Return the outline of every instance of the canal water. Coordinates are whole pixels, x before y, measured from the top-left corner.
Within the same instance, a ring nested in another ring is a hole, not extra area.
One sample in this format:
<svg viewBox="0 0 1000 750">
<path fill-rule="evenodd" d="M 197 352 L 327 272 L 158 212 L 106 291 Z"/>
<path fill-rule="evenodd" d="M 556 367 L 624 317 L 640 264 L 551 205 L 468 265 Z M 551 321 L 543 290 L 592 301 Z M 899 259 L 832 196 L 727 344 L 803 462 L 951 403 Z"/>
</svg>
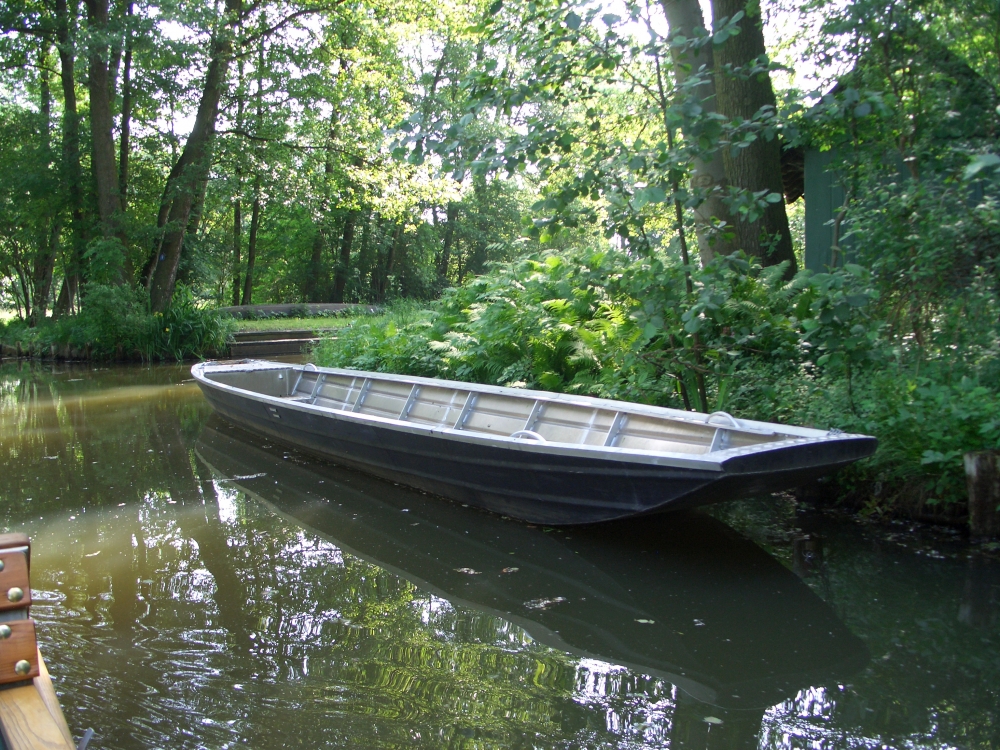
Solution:
<svg viewBox="0 0 1000 750">
<path fill-rule="evenodd" d="M 74 735 L 95 728 L 94 748 L 344 747 L 349 748 L 996 748 L 1000 726 L 1000 565 L 988 550 L 974 550 L 948 532 L 871 524 L 803 508 L 782 497 L 720 504 L 711 511 L 582 529 L 547 529 L 511 521 L 307 458 L 214 418 L 185 367 L 75 367 L 0 363 L 0 529 L 31 534 L 34 607 L 40 642 Z"/>
</svg>

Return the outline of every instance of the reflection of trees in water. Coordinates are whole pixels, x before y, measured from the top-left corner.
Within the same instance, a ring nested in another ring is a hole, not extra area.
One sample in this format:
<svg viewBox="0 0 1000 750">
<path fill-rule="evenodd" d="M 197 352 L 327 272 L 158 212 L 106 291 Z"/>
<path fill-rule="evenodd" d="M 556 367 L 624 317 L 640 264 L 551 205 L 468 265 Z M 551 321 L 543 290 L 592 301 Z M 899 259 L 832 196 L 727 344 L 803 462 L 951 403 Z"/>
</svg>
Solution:
<svg viewBox="0 0 1000 750">
<path fill-rule="evenodd" d="M 89 675 L 63 697 L 75 729 L 97 725 L 110 747 L 221 746 L 238 738 L 253 747 L 269 746 L 275 736 L 292 737 L 291 745 L 509 747 L 617 746 L 666 743 L 674 730 L 676 693 L 669 684 L 598 662 L 587 663 L 533 642 L 523 630 L 502 619 L 456 606 L 279 519 L 222 482 L 213 481 L 184 445 L 180 420 L 163 414 L 148 435 L 164 490 L 146 493 L 143 503 L 89 512 L 72 549 L 44 552 L 41 587 L 63 599 L 63 606 L 46 605 L 39 615 L 47 624 L 47 649 L 62 675 Z M 707 733 L 703 707 L 695 706 L 684 733 Z"/>
<path fill-rule="evenodd" d="M 168 467 L 154 459 L 153 434 L 159 421 L 166 416 L 180 423 L 184 438 L 193 438 L 210 411 L 194 384 L 178 385 L 188 375 L 185 367 L 92 369 L 22 362 L 0 365 L 0 520 L 8 525 L 84 505 L 89 508 L 139 499 L 148 491 L 165 491 Z"/>
<path fill-rule="evenodd" d="M 974 553 L 944 532 L 909 526 L 871 529 L 835 521 L 819 513 L 803 514 L 788 502 L 775 509 L 758 502 L 739 502 L 719 506 L 712 512 L 787 562 L 854 632 L 863 635 L 874 657 L 870 666 L 838 690 L 808 689 L 767 711 L 761 741 L 761 748 L 805 747 L 814 744 L 835 748 L 877 747 L 885 742 L 932 748 L 956 746 L 975 748 L 995 748 L 1000 718 L 1000 562 Z M 803 534 L 814 546 L 803 546 Z"/>
</svg>

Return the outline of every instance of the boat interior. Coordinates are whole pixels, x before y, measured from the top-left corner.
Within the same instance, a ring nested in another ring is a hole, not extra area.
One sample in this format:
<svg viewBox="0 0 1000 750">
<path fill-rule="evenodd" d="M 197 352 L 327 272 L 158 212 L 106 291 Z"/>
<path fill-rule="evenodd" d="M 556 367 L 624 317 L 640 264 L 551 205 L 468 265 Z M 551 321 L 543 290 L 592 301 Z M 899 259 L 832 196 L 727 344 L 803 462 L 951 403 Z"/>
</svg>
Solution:
<svg viewBox="0 0 1000 750">
<path fill-rule="evenodd" d="M 473 386 L 416 384 L 388 377 L 382 378 L 364 372 L 357 375 L 325 372 L 305 367 L 205 370 L 206 379 L 271 397 L 309 404 L 334 411 L 349 412 L 481 435 L 552 443 L 675 453 L 698 454 L 787 440 L 798 435 L 749 427 L 723 411 L 707 415 L 693 413 L 688 417 L 644 413 L 651 409 L 637 404 L 635 410 L 609 408 L 599 402 L 590 403 L 584 398 L 569 400 L 564 396 L 542 397 L 528 391 L 522 395 L 509 388 L 504 393 L 480 392 Z"/>
</svg>

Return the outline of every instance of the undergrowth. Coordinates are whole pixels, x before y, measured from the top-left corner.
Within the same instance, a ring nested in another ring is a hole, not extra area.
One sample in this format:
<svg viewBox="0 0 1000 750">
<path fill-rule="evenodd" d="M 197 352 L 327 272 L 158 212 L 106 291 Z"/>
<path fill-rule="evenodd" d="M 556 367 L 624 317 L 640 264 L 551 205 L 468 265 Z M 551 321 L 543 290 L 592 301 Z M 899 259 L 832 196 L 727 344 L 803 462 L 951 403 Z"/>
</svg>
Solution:
<svg viewBox="0 0 1000 750">
<path fill-rule="evenodd" d="M 965 501 L 963 453 L 1000 446 L 1000 389 L 998 300 L 993 269 L 981 263 L 970 268 L 960 290 L 951 285 L 946 293 L 925 292 L 927 285 L 942 276 L 921 271 L 919 310 L 908 313 L 902 307 L 919 304 L 879 278 L 879 272 L 854 265 L 828 273 L 802 272 L 786 282 L 783 267 L 762 268 L 738 254 L 691 272 L 689 293 L 683 265 L 667 257 L 635 258 L 619 252 L 571 251 L 533 256 L 496 268 L 424 307 L 396 307 L 380 318 L 358 320 L 318 346 L 313 357 L 320 364 L 583 394 L 703 411 L 725 410 L 744 417 L 876 435 L 881 443 L 875 456 L 838 475 L 838 491 L 876 514 L 904 509 L 925 514 L 955 514 Z M 913 332 L 914 315 L 922 328 Z"/>
<path fill-rule="evenodd" d="M 0 342 L 37 356 L 48 356 L 54 348 L 59 352 L 99 360 L 180 360 L 205 356 L 225 351 L 235 326 L 231 318 L 197 307 L 194 298 L 186 288 L 179 288 L 172 305 L 165 313 L 150 313 L 146 292 L 123 286 L 90 285 L 86 288 L 80 313 L 51 320 L 30 328 L 25 322 L 15 321 L 0 329 Z"/>
</svg>

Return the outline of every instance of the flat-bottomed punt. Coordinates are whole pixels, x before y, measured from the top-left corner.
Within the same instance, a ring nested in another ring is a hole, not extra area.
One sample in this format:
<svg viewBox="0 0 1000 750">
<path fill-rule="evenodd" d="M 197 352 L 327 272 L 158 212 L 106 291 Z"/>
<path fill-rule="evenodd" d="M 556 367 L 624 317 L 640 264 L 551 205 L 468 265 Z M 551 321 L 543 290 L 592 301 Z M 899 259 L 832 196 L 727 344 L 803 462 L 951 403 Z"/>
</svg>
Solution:
<svg viewBox="0 0 1000 750">
<path fill-rule="evenodd" d="M 587 397 L 397 375 L 259 361 L 196 364 L 191 372 L 214 409 L 235 423 L 331 460 L 411 487 L 530 522 L 552 525 L 583 524 L 678 509 L 793 488 L 874 453 L 877 440 L 867 436 L 737 419 L 726 413 L 705 414 Z"/>
</svg>

